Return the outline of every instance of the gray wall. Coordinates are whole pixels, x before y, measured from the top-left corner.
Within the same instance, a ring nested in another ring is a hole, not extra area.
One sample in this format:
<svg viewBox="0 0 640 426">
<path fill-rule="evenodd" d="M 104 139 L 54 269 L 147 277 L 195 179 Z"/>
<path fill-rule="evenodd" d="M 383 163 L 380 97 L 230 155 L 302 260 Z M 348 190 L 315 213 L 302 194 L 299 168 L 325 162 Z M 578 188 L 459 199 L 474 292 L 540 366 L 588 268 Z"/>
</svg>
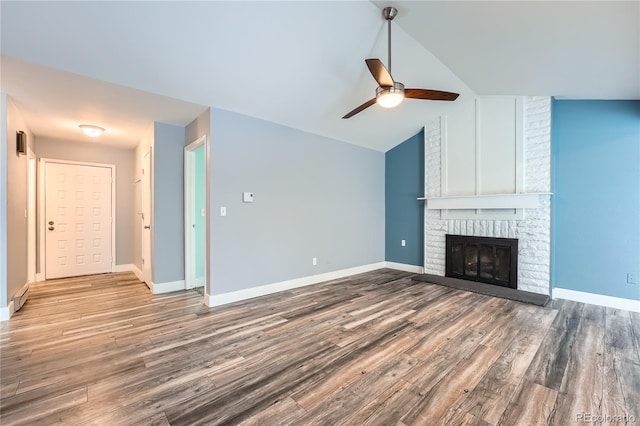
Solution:
<svg viewBox="0 0 640 426">
<path fill-rule="evenodd" d="M 185 136 L 185 127 L 155 122 L 154 127 L 153 156 L 153 210 L 153 225 L 154 229 L 153 250 L 154 261 L 153 280 L 155 284 L 176 281 L 184 279 L 184 194 L 183 171 Z"/>
<path fill-rule="evenodd" d="M 385 159 L 384 154 L 227 111 L 216 109 L 211 111 L 211 141 L 212 249 L 210 255 L 212 274 L 210 294 L 217 294 L 384 261 L 384 209 Z M 254 203 L 242 203 L 242 191 L 255 193 Z M 227 206 L 227 217 L 220 217 L 220 206 Z M 318 266 L 312 266 L 312 257 L 318 257 Z"/>
<path fill-rule="evenodd" d="M 208 109 L 197 117 L 190 123 L 186 126 L 185 131 L 185 146 L 197 140 L 200 136 L 206 135 L 208 139 L 210 135 L 210 117 L 211 113 L 210 109 Z"/>
<path fill-rule="evenodd" d="M 6 190 L 6 256 L 3 255 L 3 263 L 6 258 L 6 285 L 2 285 L 3 290 L 1 299 L 2 307 L 6 307 L 9 301 L 22 286 L 27 283 L 27 263 L 28 235 L 27 220 L 25 213 L 27 206 L 27 178 L 28 164 L 26 155 L 16 155 L 16 131 L 23 130 L 27 135 L 30 148 L 34 148 L 35 141 L 17 107 L 8 96 L 5 103 L 6 107 L 6 130 L 5 140 L 1 148 L 6 156 L 0 163 L 0 170 L 7 175 L 1 177 L 3 190 L 0 190 L 0 196 L 4 195 Z M 4 275 L 5 268 L 1 268 L 0 273 Z M 6 168 L 4 163 L 6 157 Z"/>
<path fill-rule="evenodd" d="M 134 149 L 121 149 L 98 144 L 92 141 L 86 143 L 65 141 L 46 138 L 37 138 L 37 157 L 94 163 L 115 164 L 116 168 L 116 265 L 134 264 L 133 238 L 134 230 L 134 218 L 131 213 L 134 209 Z"/>
</svg>

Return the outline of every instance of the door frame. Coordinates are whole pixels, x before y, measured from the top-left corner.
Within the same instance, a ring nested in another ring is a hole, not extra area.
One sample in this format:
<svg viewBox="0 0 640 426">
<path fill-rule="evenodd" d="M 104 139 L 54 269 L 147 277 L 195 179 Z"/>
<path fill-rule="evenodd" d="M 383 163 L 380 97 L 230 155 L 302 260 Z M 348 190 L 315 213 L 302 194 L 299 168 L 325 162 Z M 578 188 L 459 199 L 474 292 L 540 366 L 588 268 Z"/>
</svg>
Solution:
<svg viewBox="0 0 640 426">
<path fill-rule="evenodd" d="M 31 148 L 27 148 L 27 162 L 28 166 L 27 171 L 27 235 L 28 241 L 27 245 L 28 249 L 27 260 L 27 283 L 31 283 L 36 281 L 37 273 L 37 182 L 37 157 Z"/>
<path fill-rule="evenodd" d="M 116 258 L 116 194 L 116 165 L 112 164 L 85 162 L 45 158 L 41 157 L 39 161 L 39 169 L 38 173 L 40 178 L 38 207 L 37 209 L 40 220 L 39 226 L 40 230 L 40 239 L 39 250 L 40 254 L 39 269 L 43 279 L 46 279 L 46 183 L 46 163 L 53 163 L 96 167 L 111 168 L 111 219 L 111 273 L 115 272 Z"/>
<path fill-rule="evenodd" d="M 140 254 L 142 263 L 140 272 L 142 281 L 151 289 L 153 289 L 154 243 L 154 184 L 153 147 L 150 146 L 148 150 L 142 152 L 140 167 L 141 167 L 141 176 L 140 180 L 141 184 L 140 213 Z M 148 198 L 148 218 L 144 218 L 145 202 L 145 198 Z M 145 258 L 145 242 L 148 237 L 148 254 Z M 149 167 L 145 169 L 145 160 L 148 156 Z M 150 227 L 145 229 L 146 225 Z"/>
<path fill-rule="evenodd" d="M 195 230 L 190 224 L 190 218 L 193 218 L 197 213 L 194 208 L 195 202 L 195 151 L 202 146 L 204 146 L 205 154 L 205 180 L 208 175 L 208 151 L 207 136 L 205 134 L 184 147 L 184 222 L 185 244 L 184 248 L 185 260 L 185 288 L 186 290 L 195 288 L 196 275 L 195 236 Z M 208 248 L 208 214 L 209 210 L 207 201 L 209 198 L 207 194 L 209 186 L 205 181 L 205 219 L 204 223 L 205 241 L 204 253 L 205 261 L 205 281 L 204 285 L 205 293 L 208 293 L 208 278 L 209 263 L 207 260 Z"/>
</svg>

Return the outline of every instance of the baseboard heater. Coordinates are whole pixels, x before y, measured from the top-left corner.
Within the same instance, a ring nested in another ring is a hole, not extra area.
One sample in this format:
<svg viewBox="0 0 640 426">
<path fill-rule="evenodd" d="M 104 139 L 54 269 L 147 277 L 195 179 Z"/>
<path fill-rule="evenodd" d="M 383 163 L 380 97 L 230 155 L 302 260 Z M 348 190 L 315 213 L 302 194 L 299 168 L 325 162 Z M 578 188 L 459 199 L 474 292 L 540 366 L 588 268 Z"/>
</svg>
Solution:
<svg viewBox="0 0 640 426">
<path fill-rule="evenodd" d="M 14 312 L 15 312 L 19 311 L 27 300 L 29 293 L 29 284 L 27 283 L 17 292 L 13 299 Z"/>
</svg>

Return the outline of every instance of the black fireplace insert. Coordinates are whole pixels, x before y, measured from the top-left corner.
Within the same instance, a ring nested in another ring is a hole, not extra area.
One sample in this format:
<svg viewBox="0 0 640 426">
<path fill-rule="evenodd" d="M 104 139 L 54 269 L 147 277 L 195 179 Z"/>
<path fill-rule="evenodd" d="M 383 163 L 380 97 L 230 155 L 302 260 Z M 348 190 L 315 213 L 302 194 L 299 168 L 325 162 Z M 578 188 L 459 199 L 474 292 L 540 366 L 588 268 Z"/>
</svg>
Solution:
<svg viewBox="0 0 640 426">
<path fill-rule="evenodd" d="M 518 239 L 466 236 L 446 234 L 445 276 L 490 284 L 517 289 L 517 265 Z"/>
</svg>

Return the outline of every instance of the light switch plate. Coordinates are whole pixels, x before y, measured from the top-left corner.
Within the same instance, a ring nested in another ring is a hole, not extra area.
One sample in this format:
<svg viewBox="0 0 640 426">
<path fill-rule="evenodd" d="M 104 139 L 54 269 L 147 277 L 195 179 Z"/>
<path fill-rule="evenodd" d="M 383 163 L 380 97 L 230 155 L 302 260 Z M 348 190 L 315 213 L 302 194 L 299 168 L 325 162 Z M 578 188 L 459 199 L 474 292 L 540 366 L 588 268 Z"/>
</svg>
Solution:
<svg viewBox="0 0 640 426">
<path fill-rule="evenodd" d="M 243 192 L 243 202 L 248 203 L 249 203 L 253 202 L 254 194 L 251 192 Z"/>
</svg>

